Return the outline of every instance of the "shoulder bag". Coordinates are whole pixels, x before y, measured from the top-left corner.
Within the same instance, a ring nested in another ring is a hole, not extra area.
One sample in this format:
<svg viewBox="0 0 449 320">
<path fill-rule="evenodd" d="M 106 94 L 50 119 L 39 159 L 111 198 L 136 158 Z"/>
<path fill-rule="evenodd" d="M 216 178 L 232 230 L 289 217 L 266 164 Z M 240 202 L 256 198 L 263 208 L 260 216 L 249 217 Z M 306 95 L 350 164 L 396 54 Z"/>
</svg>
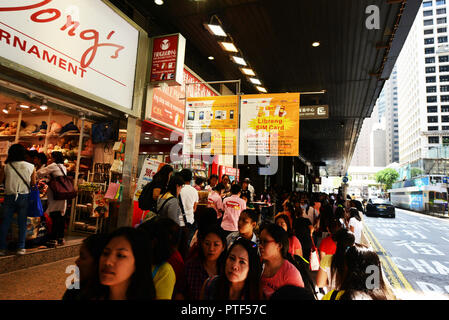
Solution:
<svg viewBox="0 0 449 320">
<path fill-rule="evenodd" d="M 76 197 L 77 193 L 74 187 L 73 183 L 73 179 L 65 174 L 61 167 L 57 164 L 56 164 L 63 174 L 63 176 L 51 177 L 49 184 L 50 189 L 53 191 L 54 199 L 57 200 L 70 200 Z"/>
</svg>

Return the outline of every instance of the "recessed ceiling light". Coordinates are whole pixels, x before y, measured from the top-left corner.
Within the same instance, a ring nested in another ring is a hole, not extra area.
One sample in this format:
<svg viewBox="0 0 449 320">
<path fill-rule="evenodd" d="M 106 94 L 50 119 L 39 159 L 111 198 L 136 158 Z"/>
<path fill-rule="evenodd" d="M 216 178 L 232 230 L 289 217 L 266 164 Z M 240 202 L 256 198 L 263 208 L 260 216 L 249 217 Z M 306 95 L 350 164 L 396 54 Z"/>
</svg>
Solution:
<svg viewBox="0 0 449 320">
<path fill-rule="evenodd" d="M 160 141 L 158 140 L 154 140 L 154 142 L 158 143 Z"/>
<path fill-rule="evenodd" d="M 213 56 L 209 56 L 208 59 L 210 60 L 214 60 L 214 57 Z"/>
<path fill-rule="evenodd" d="M 163 154 L 163 152 L 159 152 L 159 154 Z"/>
<path fill-rule="evenodd" d="M 30 107 L 29 106 L 24 104 L 20 104 L 20 107 L 25 109 L 29 109 Z"/>
<path fill-rule="evenodd" d="M 256 86 L 257 89 L 261 92 L 262 92 L 266 93 L 267 91 L 264 87 L 258 86 Z"/>
<path fill-rule="evenodd" d="M 219 42 L 220 46 L 226 51 L 231 52 L 238 52 L 238 51 L 234 44 L 230 42 Z"/>
<path fill-rule="evenodd" d="M 170 139 L 166 137 L 165 137 L 162 139 L 168 141 Z"/>
<path fill-rule="evenodd" d="M 252 83 L 257 85 L 261 85 L 261 83 L 258 79 L 254 78 L 250 78 L 250 80 Z"/>
<path fill-rule="evenodd" d="M 150 135 L 151 135 L 151 132 L 145 132 L 145 134 Z"/>
<path fill-rule="evenodd" d="M 9 110 L 6 106 L 2 111 L 6 114 L 10 113 L 9 112 Z"/>
<path fill-rule="evenodd" d="M 142 152 L 143 154 L 147 154 L 147 152 Z"/>
<path fill-rule="evenodd" d="M 239 57 L 234 56 L 232 57 L 235 63 L 246 66 L 247 65 L 244 59 Z"/>
<path fill-rule="evenodd" d="M 148 137 L 143 138 L 146 140 L 147 140 L 151 139 Z"/>
<path fill-rule="evenodd" d="M 227 35 L 220 25 L 206 24 L 205 23 L 206 30 L 207 28 L 209 32 L 214 35 L 219 36 L 227 37 Z"/>
<path fill-rule="evenodd" d="M 316 42 L 312 43 L 313 48 L 314 47 L 316 47 L 320 46 L 320 42 Z"/>
<path fill-rule="evenodd" d="M 164 1 L 163 3 L 163 0 L 154 0 L 154 3 L 158 5 L 163 5 Z"/>
<path fill-rule="evenodd" d="M 242 73 L 243 73 L 250 76 L 255 76 L 255 74 L 253 70 L 249 68 L 241 68 Z"/>
</svg>

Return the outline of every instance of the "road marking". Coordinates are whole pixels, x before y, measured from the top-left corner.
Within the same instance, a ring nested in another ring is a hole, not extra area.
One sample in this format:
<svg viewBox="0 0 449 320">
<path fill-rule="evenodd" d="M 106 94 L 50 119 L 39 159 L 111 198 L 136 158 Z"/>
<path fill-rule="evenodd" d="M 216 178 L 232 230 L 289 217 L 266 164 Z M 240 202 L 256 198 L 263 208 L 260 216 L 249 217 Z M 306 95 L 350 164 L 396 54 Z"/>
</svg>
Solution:
<svg viewBox="0 0 449 320">
<path fill-rule="evenodd" d="M 391 283 L 392 287 L 395 289 L 402 289 L 402 287 L 399 282 L 397 278 L 394 274 L 390 268 L 388 264 L 384 259 L 383 257 L 383 253 L 378 249 L 374 242 L 371 238 L 367 231 L 365 235 L 367 239 L 370 243 L 374 250 L 375 251 L 379 253 L 378 255 L 382 265 L 388 277 L 387 277 Z"/>
<path fill-rule="evenodd" d="M 375 236 L 371 231 L 368 226 L 365 225 L 366 230 L 367 232 L 377 245 L 380 250 L 383 254 L 385 258 L 388 262 L 392 269 L 394 270 L 395 274 L 403 284 L 404 288 L 410 291 L 414 291 L 413 287 L 410 284 L 405 278 L 404 276 L 397 266 L 391 259 L 388 255 L 386 251 L 380 244 Z"/>
<path fill-rule="evenodd" d="M 443 239 L 448 242 L 449 242 L 449 240 L 443 237 L 440 237 Z"/>
</svg>

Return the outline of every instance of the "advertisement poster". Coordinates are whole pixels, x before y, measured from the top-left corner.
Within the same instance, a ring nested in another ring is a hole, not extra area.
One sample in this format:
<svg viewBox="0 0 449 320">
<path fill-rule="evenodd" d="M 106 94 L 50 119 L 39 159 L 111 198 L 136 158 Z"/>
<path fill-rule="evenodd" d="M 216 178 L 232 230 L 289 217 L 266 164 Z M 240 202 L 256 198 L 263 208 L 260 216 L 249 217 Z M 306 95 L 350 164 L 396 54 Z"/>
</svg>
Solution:
<svg viewBox="0 0 449 320">
<path fill-rule="evenodd" d="M 259 156 L 299 156 L 299 117 L 300 93 L 286 93 L 284 94 L 272 94 L 242 95 L 241 100 L 240 132 L 239 151 L 239 155 Z"/>
<path fill-rule="evenodd" d="M 158 170 L 165 164 L 158 161 L 150 158 L 146 158 L 142 166 L 141 172 L 137 183 L 136 191 L 134 197 L 134 201 L 138 201 L 138 199 L 141 193 L 144 186 L 151 181 L 152 181 L 153 177 Z"/>
<path fill-rule="evenodd" d="M 183 83 L 199 83 L 197 84 L 187 86 L 187 92 L 185 92 L 185 85 L 158 87 L 154 88 L 151 109 L 151 114 L 145 117 L 166 126 L 175 130 L 184 131 L 185 99 L 186 93 L 188 97 L 200 97 L 217 96 L 217 94 L 206 85 L 201 83 L 202 81 L 186 69 L 184 69 L 183 78 Z"/>
<path fill-rule="evenodd" d="M 150 81 L 152 83 L 165 82 L 170 85 L 179 85 L 182 81 L 182 71 L 184 63 L 185 47 L 185 39 L 179 34 L 175 34 L 173 35 L 169 35 L 153 38 L 153 46 Z"/>
<path fill-rule="evenodd" d="M 217 96 L 213 97 L 188 98 L 186 107 L 184 145 L 183 150 L 184 154 L 208 154 L 212 155 L 223 154 L 236 154 L 236 131 L 238 128 L 238 96 Z"/>
</svg>

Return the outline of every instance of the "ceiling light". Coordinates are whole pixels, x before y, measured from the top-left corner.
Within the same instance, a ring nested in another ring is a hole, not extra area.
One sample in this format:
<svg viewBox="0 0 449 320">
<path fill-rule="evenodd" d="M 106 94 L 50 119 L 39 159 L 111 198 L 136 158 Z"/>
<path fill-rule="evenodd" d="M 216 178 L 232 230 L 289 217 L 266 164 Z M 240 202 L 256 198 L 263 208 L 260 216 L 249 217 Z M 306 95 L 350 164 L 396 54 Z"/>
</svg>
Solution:
<svg viewBox="0 0 449 320">
<path fill-rule="evenodd" d="M 148 137 L 143 138 L 146 140 L 147 140 L 151 139 Z"/>
<path fill-rule="evenodd" d="M 159 154 L 163 154 L 163 152 L 159 152 Z"/>
<path fill-rule="evenodd" d="M 242 72 L 243 73 L 250 76 L 255 76 L 255 74 L 253 70 L 249 68 L 242 68 L 240 69 Z"/>
<path fill-rule="evenodd" d="M 226 51 L 231 52 L 238 52 L 238 51 L 234 44 L 230 42 L 219 42 L 220 46 Z"/>
<path fill-rule="evenodd" d="M 313 47 L 317 47 L 320 46 L 320 42 L 313 42 L 312 45 Z"/>
<path fill-rule="evenodd" d="M 154 3 L 158 5 L 163 5 L 164 1 L 163 3 L 163 0 L 154 0 Z"/>
<path fill-rule="evenodd" d="M 258 91 L 266 93 L 267 91 L 264 87 L 258 86 L 256 86 L 257 90 L 260 90 Z"/>
<path fill-rule="evenodd" d="M 48 106 L 45 104 L 47 104 L 47 100 L 45 99 L 43 99 L 42 102 L 41 106 L 40 104 L 40 109 L 44 111 L 47 110 Z"/>
<path fill-rule="evenodd" d="M 261 83 L 258 79 L 254 78 L 250 78 L 250 80 L 252 83 L 257 85 L 261 85 Z"/>
<path fill-rule="evenodd" d="M 32 107 L 30 111 L 33 112 L 37 111 L 37 109 L 38 108 L 34 107 L 33 108 Z"/>
<path fill-rule="evenodd" d="M 207 24 L 203 25 L 206 27 L 211 34 L 218 36 L 227 37 L 227 35 L 220 25 Z"/>
<path fill-rule="evenodd" d="M 5 114 L 8 114 L 9 113 L 9 109 L 10 108 L 6 107 L 2 110 Z"/>
<path fill-rule="evenodd" d="M 142 152 L 143 154 L 147 154 L 147 152 Z"/>
<path fill-rule="evenodd" d="M 160 141 L 158 140 L 154 140 L 154 142 L 158 143 Z"/>
<path fill-rule="evenodd" d="M 232 57 L 235 63 L 246 66 L 247 65 L 244 59 L 239 57 L 234 56 Z"/>
<path fill-rule="evenodd" d="M 150 135 L 151 135 L 151 132 L 145 132 L 145 134 Z"/>
<path fill-rule="evenodd" d="M 208 59 L 210 60 L 214 60 L 214 57 L 213 56 L 209 56 Z"/>
<path fill-rule="evenodd" d="M 165 137 L 162 139 L 168 141 L 170 139 L 166 137 Z"/>
<path fill-rule="evenodd" d="M 28 105 L 20 104 L 19 106 L 24 109 L 29 109 L 30 107 Z"/>
</svg>

